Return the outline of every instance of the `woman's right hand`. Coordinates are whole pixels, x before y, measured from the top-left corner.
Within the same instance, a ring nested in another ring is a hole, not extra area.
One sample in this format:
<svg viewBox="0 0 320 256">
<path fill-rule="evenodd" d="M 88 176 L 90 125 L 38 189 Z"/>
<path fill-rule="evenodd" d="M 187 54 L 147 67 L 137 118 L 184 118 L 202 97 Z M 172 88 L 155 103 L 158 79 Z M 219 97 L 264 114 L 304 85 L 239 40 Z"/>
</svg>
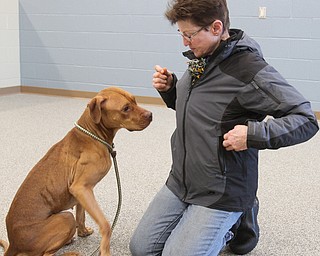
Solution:
<svg viewBox="0 0 320 256">
<path fill-rule="evenodd" d="M 166 67 L 162 68 L 161 66 L 157 65 L 154 68 L 156 72 L 153 75 L 153 84 L 154 88 L 161 92 L 163 92 L 167 91 L 172 87 L 173 79 L 172 73 L 168 71 Z"/>
</svg>

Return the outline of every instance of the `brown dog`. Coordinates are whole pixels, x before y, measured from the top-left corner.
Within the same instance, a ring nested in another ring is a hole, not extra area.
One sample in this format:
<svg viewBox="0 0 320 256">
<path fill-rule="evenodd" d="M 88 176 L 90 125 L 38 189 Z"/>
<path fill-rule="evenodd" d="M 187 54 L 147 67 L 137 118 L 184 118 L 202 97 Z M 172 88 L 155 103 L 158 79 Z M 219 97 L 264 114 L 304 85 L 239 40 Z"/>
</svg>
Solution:
<svg viewBox="0 0 320 256">
<path fill-rule="evenodd" d="M 85 211 L 87 211 L 98 225 L 102 237 L 100 247 L 101 256 L 110 256 L 110 239 L 111 233 L 110 226 L 94 197 L 93 188 L 108 172 L 112 164 L 109 151 L 106 145 L 100 141 L 91 137 L 79 129 L 75 127 L 59 142 L 53 146 L 41 160 L 34 166 L 17 192 L 6 218 L 6 222 L 9 244 L 3 241 L 0 243 L 6 249 L 5 256 L 13 256 L 17 255 L 32 256 L 52 255 L 66 244 L 71 241 L 77 229 L 79 236 L 87 236 L 93 233 L 92 229 L 85 226 Z M 133 96 L 124 90 L 114 87 L 110 87 L 101 91 L 89 102 L 88 106 L 78 121 L 78 125 L 89 131 L 97 137 L 111 145 L 117 131 L 122 128 L 132 131 L 142 130 L 148 126 L 152 119 L 152 113 L 138 106 Z M 76 205 L 76 218 L 67 210 Z M 64 255 L 78 255 L 67 253 Z"/>
</svg>

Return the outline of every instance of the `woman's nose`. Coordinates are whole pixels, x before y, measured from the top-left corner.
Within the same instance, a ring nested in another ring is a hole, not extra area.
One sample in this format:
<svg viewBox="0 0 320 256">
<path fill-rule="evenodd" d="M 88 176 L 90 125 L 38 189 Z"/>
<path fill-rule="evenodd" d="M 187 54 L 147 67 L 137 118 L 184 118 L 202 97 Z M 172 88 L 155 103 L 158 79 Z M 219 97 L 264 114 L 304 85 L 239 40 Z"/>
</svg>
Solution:
<svg viewBox="0 0 320 256">
<path fill-rule="evenodd" d="M 191 42 L 184 37 L 181 38 L 183 38 L 183 42 L 184 46 L 189 46 Z"/>
</svg>

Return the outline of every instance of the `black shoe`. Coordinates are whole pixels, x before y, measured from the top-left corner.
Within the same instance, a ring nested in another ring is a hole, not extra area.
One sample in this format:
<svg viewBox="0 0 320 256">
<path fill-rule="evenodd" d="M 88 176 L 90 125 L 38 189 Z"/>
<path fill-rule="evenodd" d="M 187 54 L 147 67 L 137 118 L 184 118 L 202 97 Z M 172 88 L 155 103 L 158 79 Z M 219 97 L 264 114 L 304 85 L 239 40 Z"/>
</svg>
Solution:
<svg viewBox="0 0 320 256">
<path fill-rule="evenodd" d="M 235 235 L 233 239 L 228 243 L 230 249 L 234 254 L 241 255 L 247 254 L 255 248 L 259 240 L 259 228 L 257 220 L 257 217 L 259 209 L 259 202 L 256 197 L 253 207 L 249 210 L 243 213 L 243 214 L 239 219 L 237 223 L 233 226 L 231 230 Z"/>
</svg>

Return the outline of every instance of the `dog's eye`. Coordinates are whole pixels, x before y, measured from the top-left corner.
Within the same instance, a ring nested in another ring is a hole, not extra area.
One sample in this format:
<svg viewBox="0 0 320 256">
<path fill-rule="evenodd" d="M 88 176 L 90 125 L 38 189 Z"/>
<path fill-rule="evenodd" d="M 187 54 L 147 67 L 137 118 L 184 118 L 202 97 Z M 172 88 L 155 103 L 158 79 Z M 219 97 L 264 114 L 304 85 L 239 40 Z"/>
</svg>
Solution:
<svg viewBox="0 0 320 256">
<path fill-rule="evenodd" d="M 127 112 L 130 111 L 130 106 L 126 106 L 123 108 L 123 112 Z"/>
</svg>

